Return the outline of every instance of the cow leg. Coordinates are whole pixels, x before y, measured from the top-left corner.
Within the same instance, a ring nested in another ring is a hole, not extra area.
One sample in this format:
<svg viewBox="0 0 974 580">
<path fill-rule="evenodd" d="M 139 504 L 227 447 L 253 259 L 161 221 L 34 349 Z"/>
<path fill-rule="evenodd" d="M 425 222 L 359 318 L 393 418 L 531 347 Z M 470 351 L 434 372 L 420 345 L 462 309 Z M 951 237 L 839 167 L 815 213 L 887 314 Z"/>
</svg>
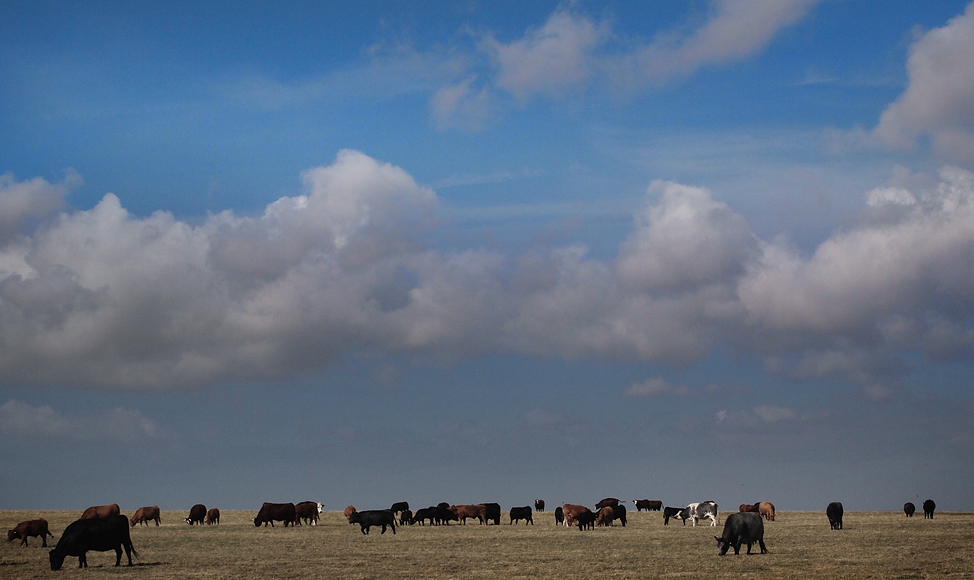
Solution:
<svg viewBox="0 0 974 580">
<path fill-rule="evenodd" d="M 762 538 L 758 540 L 761 551 L 761 554 L 765 554 L 769 553 L 763 540 L 763 538 Z"/>
<path fill-rule="evenodd" d="M 86 553 L 82 553 L 79 557 L 79 569 L 82 568 L 86 568 L 88 567 L 86 557 Z"/>
<path fill-rule="evenodd" d="M 116 562 L 115 567 L 119 567 L 122 554 L 122 550 L 121 546 L 119 546 L 115 548 L 116 556 Z"/>
</svg>

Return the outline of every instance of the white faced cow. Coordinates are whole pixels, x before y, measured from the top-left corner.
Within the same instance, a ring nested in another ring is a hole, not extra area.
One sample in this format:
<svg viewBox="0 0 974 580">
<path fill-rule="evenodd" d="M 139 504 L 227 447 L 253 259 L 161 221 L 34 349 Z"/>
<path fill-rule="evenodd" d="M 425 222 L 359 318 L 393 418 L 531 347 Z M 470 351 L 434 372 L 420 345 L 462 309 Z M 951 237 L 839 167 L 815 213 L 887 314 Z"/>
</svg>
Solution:
<svg viewBox="0 0 974 580">
<path fill-rule="evenodd" d="M 716 503 L 712 501 L 707 501 L 698 503 L 691 503 L 678 514 L 676 518 L 684 520 L 690 519 L 695 527 L 699 519 L 709 518 L 711 521 L 711 526 L 716 526 L 718 521 L 718 507 Z"/>
</svg>

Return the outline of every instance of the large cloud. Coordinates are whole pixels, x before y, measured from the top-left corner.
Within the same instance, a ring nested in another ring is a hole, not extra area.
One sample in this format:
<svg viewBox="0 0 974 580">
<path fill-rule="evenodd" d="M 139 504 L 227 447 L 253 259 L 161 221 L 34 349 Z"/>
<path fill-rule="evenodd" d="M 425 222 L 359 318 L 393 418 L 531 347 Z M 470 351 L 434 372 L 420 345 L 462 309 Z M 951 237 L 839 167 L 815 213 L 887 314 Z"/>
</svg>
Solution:
<svg viewBox="0 0 974 580">
<path fill-rule="evenodd" d="M 964 13 L 950 20 L 946 26 L 929 31 L 911 46 L 907 67 L 909 83 L 904 93 L 884 111 L 875 130 L 876 135 L 888 144 L 900 147 L 914 147 L 920 137 L 929 136 L 936 153 L 955 163 L 974 164 L 974 57 L 974 3 L 968 5 Z"/>
<path fill-rule="evenodd" d="M 61 439 L 87 441 L 141 441 L 161 437 L 163 432 L 155 421 L 142 415 L 139 411 L 118 407 L 110 410 L 86 414 L 68 415 L 47 406 L 36 407 L 17 400 L 11 400 L 0 406 L 0 433 L 7 437 L 27 438 L 46 437 Z"/>
<path fill-rule="evenodd" d="M 436 196 L 401 169 L 353 151 L 342 151 L 332 165 L 305 171 L 305 194 L 276 200 L 260 217 L 239 217 L 227 211 L 191 225 L 161 211 L 144 219 L 133 217 L 112 194 L 90 210 L 63 214 L 0 251 L 0 374 L 8 384 L 167 388 L 203 385 L 229 377 L 286 377 L 319 371 L 350 351 L 403 352 L 433 358 L 469 357 L 498 352 L 531 356 L 645 361 L 665 365 L 693 363 L 721 343 L 766 359 L 770 369 L 802 376 L 839 376 L 862 384 L 870 398 L 881 399 L 897 391 L 887 377 L 905 361 L 972 360 L 974 339 L 970 314 L 974 305 L 974 173 L 946 166 L 934 187 L 911 187 L 926 180 L 901 180 L 864 193 L 864 207 L 876 213 L 860 226 L 835 234 L 807 257 L 783 243 L 759 240 L 740 215 L 705 189 L 656 181 L 615 260 L 592 259 L 582 245 L 537 249 L 514 257 L 484 250 L 433 249 L 427 241 L 435 226 Z"/>
</svg>

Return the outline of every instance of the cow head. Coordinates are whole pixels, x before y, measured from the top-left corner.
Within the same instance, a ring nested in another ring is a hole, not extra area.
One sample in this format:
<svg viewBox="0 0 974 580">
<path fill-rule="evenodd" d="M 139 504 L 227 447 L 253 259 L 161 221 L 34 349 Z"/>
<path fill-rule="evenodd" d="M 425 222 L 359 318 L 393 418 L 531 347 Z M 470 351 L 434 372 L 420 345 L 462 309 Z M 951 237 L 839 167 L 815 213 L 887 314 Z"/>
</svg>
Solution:
<svg viewBox="0 0 974 580">
<path fill-rule="evenodd" d="M 56 554 L 56 550 L 51 550 L 49 553 L 49 557 L 52 571 L 56 571 L 61 569 L 63 565 L 64 558 L 65 556 L 60 554 Z"/>
<path fill-rule="evenodd" d="M 722 556 L 726 554 L 727 551 L 730 546 L 730 542 L 726 541 L 719 537 L 715 536 L 715 540 L 717 541 L 718 545 L 718 556 Z"/>
<path fill-rule="evenodd" d="M 15 539 L 19 539 L 19 533 L 14 529 L 8 531 L 8 542 L 9 542 Z"/>
</svg>

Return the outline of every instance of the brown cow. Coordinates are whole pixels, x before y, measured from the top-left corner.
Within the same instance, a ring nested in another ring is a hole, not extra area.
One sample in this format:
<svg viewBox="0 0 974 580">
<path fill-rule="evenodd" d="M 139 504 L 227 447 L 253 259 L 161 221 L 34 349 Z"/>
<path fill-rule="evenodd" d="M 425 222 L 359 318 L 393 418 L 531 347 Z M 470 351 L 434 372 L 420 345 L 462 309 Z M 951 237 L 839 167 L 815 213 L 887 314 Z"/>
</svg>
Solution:
<svg viewBox="0 0 974 580">
<path fill-rule="evenodd" d="M 535 511 L 537 511 L 541 512 L 545 511 L 545 501 L 542 499 L 536 499 L 535 502 Z"/>
<path fill-rule="evenodd" d="M 81 520 L 96 519 L 104 519 L 120 515 L 120 509 L 118 504 L 108 504 L 110 505 L 92 506 L 87 508 L 79 519 Z"/>
<path fill-rule="evenodd" d="M 562 506 L 564 518 L 564 524 L 567 528 L 575 524 L 575 520 L 579 514 L 587 512 L 592 513 L 588 507 L 580 505 L 567 503 Z"/>
<path fill-rule="evenodd" d="M 654 500 L 643 499 L 639 500 L 633 500 L 633 502 L 638 511 L 646 510 L 649 511 L 660 511 L 663 506 L 661 500 Z"/>
<path fill-rule="evenodd" d="M 301 520 L 305 520 L 310 525 L 316 525 L 319 518 L 318 502 L 306 501 L 295 504 L 295 523 L 301 525 Z"/>
<path fill-rule="evenodd" d="M 357 511 L 355 507 L 351 505 L 350 505 L 345 508 L 344 512 L 344 516 L 349 520 L 349 524 L 351 524 L 351 516 Z"/>
<path fill-rule="evenodd" d="M 775 507 L 772 503 L 768 502 L 759 502 L 757 505 L 759 510 L 759 514 L 763 517 L 768 521 L 775 521 Z"/>
<path fill-rule="evenodd" d="M 620 500 L 616 498 L 608 497 L 610 498 L 605 498 L 596 504 L 596 510 L 600 510 L 604 507 L 608 506 L 609 507 L 615 507 L 620 504 Z"/>
<path fill-rule="evenodd" d="M 759 509 L 757 505 L 749 504 L 741 504 L 739 507 L 739 512 L 752 512 L 759 513 Z"/>
<path fill-rule="evenodd" d="M 615 516 L 613 508 L 609 506 L 603 506 L 599 511 L 595 523 L 596 526 L 607 526 L 612 525 L 612 523 L 615 518 Z"/>
<path fill-rule="evenodd" d="M 212 508 L 207 511 L 205 518 L 206 525 L 219 524 L 220 522 L 220 510 L 217 508 Z"/>
<path fill-rule="evenodd" d="M 138 509 L 130 520 L 131 528 L 138 524 L 143 524 L 148 525 L 148 522 L 155 520 L 155 526 L 159 526 L 161 521 L 160 514 L 160 510 L 158 506 L 146 506 Z"/>
<path fill-rule="evenodd" d="M 293 526 L 296 519 L 295 512 L 295 505 L 292 503 L 276 503 L 264 502 L 256 517 L 254 519 L 254 523 L 256 527 L 265 526 L 269 523 L 274 528 L 274 521 L 279 521 L 283 522 L 285 527 L 289 525 Z"/>
<path fill-rule="evenodd" d="M 481 524 L 486 524 L 486 507 L 482 504 L 477 504 L 475 505 L 452 505 L 448 508 L 453 514 L 457 516 L 458 520 L 465 525 L 466 518 L 478 518 Z"/>
<path fill-rule="evenodd" d="M 41 537 L 42 541 L 42 547 L 47 547 L 46 538 L 49 534 L 53 539 L 54 535 L 49 532 L 47 519 L 42 518 L 24 521 L 20 523 L 12 529 L 8 531 L 8 542 L 17 539 L 21 539 L 20 547 L 28 546 L 27 537 Z"/>
</svg>

